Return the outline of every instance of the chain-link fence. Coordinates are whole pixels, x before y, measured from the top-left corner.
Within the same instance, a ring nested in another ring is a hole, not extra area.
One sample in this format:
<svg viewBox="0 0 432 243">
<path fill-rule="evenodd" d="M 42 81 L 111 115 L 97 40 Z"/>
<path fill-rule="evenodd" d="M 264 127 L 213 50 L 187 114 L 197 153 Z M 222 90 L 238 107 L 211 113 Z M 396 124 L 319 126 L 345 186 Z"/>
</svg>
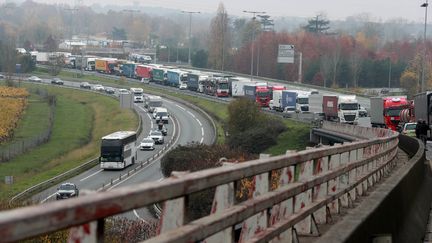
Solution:
<svg viewBox="0 0 432 243">
<path fill-rule="evenodd" d="M 21 139 L 18 139 L 4 145 L 0 145 L 0 162 L 6 162 L 24 153 L 29 150 L 47 142 L 50 138 L 53 126 L 54 118 L 54 112 L 56 104 L 55 96 L 51 95 L 45 90 L 37 89 L 29 90 L 29 91 L 38 95 L 42 97 L 46 101 L 47 101 L 50 107 L 48 122 L 48 127 L 43 131 L 39 134 L 33 137 Z"/>
</svg>

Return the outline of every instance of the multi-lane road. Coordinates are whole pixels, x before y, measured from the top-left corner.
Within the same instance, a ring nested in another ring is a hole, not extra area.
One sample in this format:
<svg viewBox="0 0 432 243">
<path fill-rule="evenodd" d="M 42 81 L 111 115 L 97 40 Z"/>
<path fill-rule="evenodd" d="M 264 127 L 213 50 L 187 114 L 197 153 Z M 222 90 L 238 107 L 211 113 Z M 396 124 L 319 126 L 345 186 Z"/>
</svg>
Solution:
<svg viewBox="0 0 432 243">
<path fill-rule="evenodd" d="M 70 182 L 76 184 L 80 191 L 87 190 L 93 191 L 110 190 L 117 187 L 145 182 L 159 180 L 163 177 L 160 170 L 160 158 L 170 149 L 180 145 L 185 145 L 192 142 L 209 144 L 214 141 L 215 131 L 212 122 L 203 114 L 192 109 L 188 106 L 167 99 L 163 99 L 163 106 L 167 108 L 170 114 L 170 119 L 167 125 L 168 133 L 165 139 L 165 143 L 161 145 L 155 145 L 155 150 L 151 151 L 143 151 L 137 150 L 137 163 L 120 171 L 102 170 L 98 165 L 87 171 L 68 180 Z M 147 111 L 142 104 L 137 103 L 133 105 L 142 120 L 142 131 L 137 140 L 137 148 L 141 139 L 148 135 L 151 130 L 156 129 L 157 125 L 151 115 Z M 55 200 L 56 189 L 60 185 L 56 185 L 34 196 L 32 200 L 42 203 Z M 125 216 L 132 217 L 146 218 L 150 217 L 145 210 L 135 210 L 134 212 Z M 64 87 L 73 88 L 79 88 L 79 82 L 64 81 Z M 49 85 L 51 80 L 43 79 L 42 84 Z M 97 91 L 94 95 L 99 95 Z M 83 89 L 81 91 L 89 91 Z"/>
</svg>

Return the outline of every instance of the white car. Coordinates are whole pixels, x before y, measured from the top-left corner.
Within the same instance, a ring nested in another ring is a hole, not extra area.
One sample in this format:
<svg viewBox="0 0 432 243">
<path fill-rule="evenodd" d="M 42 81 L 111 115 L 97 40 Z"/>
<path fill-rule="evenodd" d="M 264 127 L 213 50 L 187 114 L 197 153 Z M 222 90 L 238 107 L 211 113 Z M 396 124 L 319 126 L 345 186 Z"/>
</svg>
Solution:
<svg viewBox="0 0 432 243">
<path fill-rule="evenodd" d="M 144 138 L 140 144 L 139 148 L 141 149 L 139 150 L 154 150 L 155 148 L 154 149 L 155 142 L 151 137 L 147 137 L 145 138 Z"/>
<path fill-rule="evenodd" d="M 103 86 L 99 84 L 95 85 L 94 84 L 93 89 L 96 91 L 105 91 L 105 90 L 104 86 Z"/>
<path fill-rule="evenodd" d="M 120 96 L 122 94 L 130 94 L 130 92 L 126 89 L 118 89 L 118 95 Z"/>
<path fill-rule="evenodd" d="M 186 90 L 187 88 L 187 84 L 185 83 L 181 83 L 179 87 L 180 90 Z"/>
<path fill-rule="evenodd" d="M 153 139 L 156 145 L 157 144 L 163 144 L 164 142 L 164 137 L 161 131 L 155 130 L 154 130 L 150 132 L 149 137 Z"/>
<path fill-rule="evenodd" d="M 42 82 L 42 78 L 41 80 L 40 78 L 36 76 L 32 76 L 28 78 L 27 77 L 27 81 L 34 82 Z"/>
</svg>

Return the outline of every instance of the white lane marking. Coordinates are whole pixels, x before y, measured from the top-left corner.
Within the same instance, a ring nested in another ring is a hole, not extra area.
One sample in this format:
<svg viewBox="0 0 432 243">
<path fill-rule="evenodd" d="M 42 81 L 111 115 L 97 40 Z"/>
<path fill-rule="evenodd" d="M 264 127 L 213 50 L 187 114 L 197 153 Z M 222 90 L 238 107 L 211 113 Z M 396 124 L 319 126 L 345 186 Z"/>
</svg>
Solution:
<svg viewBox="0 0 432 243">
<path fill-rule="evenodd" d="M 204 137 L 202 137 L 200 141 L 201 145 L 203 143 Z"/>
<path fill-rule="evenodd" d="M 202 126 L 201 128 L 201 133 L 203 137 L 204 135 L 204 130 Z"/>
<path fill-rule="evenodd" d="M 133 211 L 133 212 L 137 218 L 141 220 L 146 223 L 147 223 L 149 222 L 139 216 L 135 208 Z"/>
<path fill-rule="evenodd" d="M 176 105 L 177 107 L 185 111 L 187 110 L 183 107 L 177 104 Z"/>
<path fill-rule="evenodd" d="M 54 194 L 49 195 L 47 198 L 43 199 L 40 203 L 45 203 L 47 200 L 56 195 L 56 193 L 52 193 Z"/>
<path fill-rule="evenodd" d="M 199 119 L 196 119 L 196 120 L 202 128 L 202 126 L 203 126 Z"/>
<path fill-rule="evenodd" d="M 194 118 L 196 118 L 194 114 L 189 111 L 186 111 Z"/>
<path fill-rule="evenodd" d="M 165 150 L 164 153 L 161 154 L 152 161 L 154 162 L 149 163 L 147 166 L 143 167 L 139 170 L 132 174 L 128 177 L 124 179 L 108 188 L 107 189 L 106 191 L 108 191 L 116 187 L 124 182 L 128 180 L 137 174 L 146 169 L 155 163 L 163 156 L 168 152 L 169 152 L 169 148 L 168 150 Z M 173 134 L 175 134 L 176 126 L 172 118 L 170 116 L 170 119 L 173 124 Z M 180 136 L 177 136 L 176 140 L 172 143 L 172 148 L 178 141 Z M 117 179 L 113 180 L 113 183 L 115 183 L 120 180 L 119 179 L 118 177 Z M 99 191 L 104 188 L 102 187 L 97 190 L 98 191 Z M 180 133 L 181 130 L 181 129 L 182 128 L 178 127 Z"/>
<path fill-rule="evenodd" d="M 82 181 L 86 180 L 91 177 L 103 171 L 101 168 L 100 170 L 99 170 L 88 176 L 84 178 L 80 179 L 80 181 Z"/>
</svg>

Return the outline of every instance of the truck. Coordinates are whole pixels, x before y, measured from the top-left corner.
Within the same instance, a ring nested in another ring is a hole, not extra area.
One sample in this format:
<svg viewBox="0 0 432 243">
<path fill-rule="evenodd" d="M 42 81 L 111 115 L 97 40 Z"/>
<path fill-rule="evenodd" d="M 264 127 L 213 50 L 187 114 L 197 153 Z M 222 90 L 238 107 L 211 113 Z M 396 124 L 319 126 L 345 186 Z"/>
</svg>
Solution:
<svg viewBox="0 0 432 243">
<path fill-rule="evenodd" d="M 415 120 L 419 120 L 420 119 L 424 120 L 429 127 L 431 127 L 432 123 L 432 91 L 428 91 L 426 92 L 420 93 L 415 95 L 414 98 L 414 110 Z M 428 133 L 428 139 L 432 138 L 431 137 L 431 133 L 429 131 Z"/>
<path fill-rule="evenodd" d="M 76 69 L 82 69 L 88 71 L 94 71 L 95 69 L 95 64 L 96 58 L 92 56 L 82 56 L 76 58 L 75 63 Z"/>
<path fill-rule="evenodd" d="M 318 93 L 319 94 L 313 94 L 309 95 L 309 112 L 316 114 L 320 114 L 323 113 L 323 95 Z"/>
<path fill-rule="evenodd" d="M 243 86 L 244 92 L 246 97 L 254 101 L 259 104 L 260 107 L 269 107 L 269 103 L 271 99 L 271 93 L 270 88 L 269 90 L 267 86 L 263 86 L 255 83 L 256 84 L 247 84 Z"/>
<path fill-rule="evenodd" d="M 141 88 L 132 88 L 134 87 L 130 88 L 130 90 L 133 96 L 133 99 L 134 103 L 143 103 L 144 101 L 143 93 L 143 89 Z"/>
<path fill-rule="evenodd" d="M 144 82 L 148 82 L 153 81 L 152 78 L 153 67 L 147 65 L 143 65 L 139 64 L 141 65 L 136 65 L 135 71 L 136 75 L 136 77 Z"/>
<path fill-rule="evenodd" d="M 149 113 L 153 113 L 155 108 L 158 107 L 162 107 L 162 98 L 160 96 L 148 95 L 145 99 L 145 103 L 144 105 L 147 109 Z"/>
<path fill-rule="evenodd" d="M 324 114 L 324 119 L 330 121 L 339 121 L 338 106 L 338 96 L 332 95 L 325 95 L 323 96 L 322 107 L 322 111 Z"/>
<path fill-rule="evenodd" d="M 244 86 L 247 85 L 255 85 L 255 82 L 240 80 L 236 81 L 232 80 L 231 82 L 232 90 L 232 97 L 241 97 L 245 96 Z"/>
<path fill-rule="evenodd" d="M 272 100 L 270 100 L 269 104 L 269 108 L 273 110 L 282 112 L 284 111 L 288 111 L 288 112 L 292 111 L 294 112 L 296 108 L 297 93 L 293 91 L 287 90 L 274 90 L 272 93 Z"/>
<path fill-rule="evenodd" d="M 338 105 L 338 114 L 339 120 L 341 123 L 345 123 L 357 125 L 358 124 L 359 114 L 359 108 L 360 106 L 357 100 L 355 95 L 342 95 L 344 96 L 339 96 Z"/>
<path fill-rule="evenodd" d="M 188 73 L 187 78 L 188 79 L 187 84 L 188 89 L 192 91 L 204 93 L 204 85 L 203 83 L 208 79 L 209 79 L 209 75 L 205 73 L 199 72 L 195 72 L 197 73 Z"/>
<path fill-rule="evenodd" d="M 154 82 L 160 84 L 165 84 L 165 83 L 167 79 L 166 69 L 162 68 L 158 67 L 160 68 L 153 68 L 152 71 L 152 77 Z"/>
<path fill-rule="evenodd" d="M 136 64 L 134 63 L 128 62 L 120 65 L 120 70 L 121 76 L 124 76 L 130 78 L 136 78 L 135 70 L 136 66 Z"/>
<path fill-rule="evenodd" d="M 227 97 L 229 96 L 229 92 L 228 79 L 223 77 L 212 77 L 210 78 L 204 79 L 200 82 L 203 86 L 203 93 L 219 97 Z"/>
<path fill-rule="evenodd" d="M 50 58 L 50 53 L 46 52 L 31 52 L 31 55 L 36 57 L 35 58 L 37 63 L 46 64 L 49 62 Z"/>
<path fill-rule="evenodd" d="M 250 79 L 246 78 L 238 77 L 230 77 L 229 79 L 228 77 L 229 92 L 229 96 L 234 96 L 233 92 L 233 84 L 234 82 L 234 86 L 238 86 L 236 85 L 237 83 L 235 82 L 250 82 Z M 241 95 L 242 96 L 245 94 Z M 237 87 L 234 87 L 235 88 Z"/>
<path fill-rule="evenodd" d="M 117 59 L 111 58 L 97 58 L 95 62 L 95 70 L 98 72 L 103 73 L 110 74 L 114 73 L 114 69 L 117 63 Z"/>
<path fill-rule="evenodd" d="M 174 70 L 168 70 L 167 73 L 167 85 L 175 87 L 179 87 L 181 83 L 187 83 L 187 72 L 182 71 L 177 69 L 172 69 Z"/>
<path fill-rule="evenodd" d="M 409 103 L 407 100 L 406 96 L 391 96 L 387 97 L 371 97 L 370 100 L 371 109 L 370 110 L 370 120 L 372 127 L 377 127 L 388 128 L 392 130 L 397 131 L 400 121 L 400 112 L 404 109 L 408 107 Z"/>
<path fill-rule="evenodd" d="M 309 97 L 310 93 L 306 91 L 296 91 L 297 93 L 297 97 L 296 112 L 302 113 L 307 112 L 309 112 Z"/>
</svg>

